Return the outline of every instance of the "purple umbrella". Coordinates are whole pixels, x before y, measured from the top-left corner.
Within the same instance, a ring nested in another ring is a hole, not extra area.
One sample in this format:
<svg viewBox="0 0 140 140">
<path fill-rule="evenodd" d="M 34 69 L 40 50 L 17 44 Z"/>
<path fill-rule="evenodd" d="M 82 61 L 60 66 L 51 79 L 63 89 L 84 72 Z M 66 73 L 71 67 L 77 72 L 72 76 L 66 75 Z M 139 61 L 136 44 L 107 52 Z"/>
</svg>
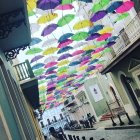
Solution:
<svg viewBox="0 0 140 140">
<path fill-rule="evenodd" d="M 55 90 L 56 87 L 52 87 L 48 89 L 47 88 L 47 92 Z"/>
<path fill-rule="evenodd" d="M 31 59 L 30 63 L 32 63 L 44 57 L 43 55 L 39 55 L 35 56 L 35 57 Z"/>
<path fill-rule="evenodd" d="M 58 61 L 60 61 L 64 59 L 68 59 L 67 58 L 72 56 L 73 55 L 66 53 L 68 54 L 61 55 L 58 59 Z"/>
<path fill-rule="evenodd" d="M 107 11 L 105 10 L 101 10 L 103 11 L 99 11 L 94 14 L 91 18 L 90 21 L 95 22 L 101 19 L 106 15 L 107 15 Z"/>
<path fill-rule="evenodd" d="M 56 7 L 60 4 L 60 1 L 58 0 L 38 0 L 37 3 L 37 8 L 44 10 L 54 9 Z"/>
<path fill-rule="evenodd" d="M 42 75 L 36 78 L 39 80 L 41 80 L 47 77 L 44 75 Z"/>
<path fill-rule="evenodd" d="M 117 42 L 111 41 L 113 42 L 106 43 L 108 44 L 104 46 L 104 48 L 109 47 L 115 44 Z"/>
<path fill-rule="evenodd" d="M 54 84 L 55 84 L 55 81 L 52 81 L 48 82 L 47 86 Z"/>
<path fill-rule="evenodd" d="M 50 34 L 59 26 L 56 24 L 51 24 L 46 27 L 44 29 L 41 34 L 41 36 L 45 36 Z"/>
<path fill-rule="evenodd" d="M 86 40 L 86 41 L 93 40 L 99 37 L 101 35 L 97 33 L 93 33 L 95 34 L 92 34 L 89 36 L 88 37 Z"/>
<path fill-rule="evenodd" d="M 80 60 L 81 62 L 84 61 L 88 60 L 92 57 L 90 56 L 84 56 L 86 57 L 82 57 Z"/>
<path fill-rule="evenodd" d="M 87 69 L 86 71 L 88 72 L 95 69 L 96 67 L 97 66 L 90 65 Z"/>
</svg>

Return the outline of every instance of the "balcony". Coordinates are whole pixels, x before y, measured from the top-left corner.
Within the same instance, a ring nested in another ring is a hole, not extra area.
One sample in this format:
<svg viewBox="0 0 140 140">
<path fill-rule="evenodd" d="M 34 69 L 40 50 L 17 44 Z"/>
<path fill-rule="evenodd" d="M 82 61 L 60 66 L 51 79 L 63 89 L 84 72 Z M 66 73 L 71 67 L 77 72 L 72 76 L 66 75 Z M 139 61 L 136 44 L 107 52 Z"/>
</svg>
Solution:
<svg viewBox="0 0 140 140">
<path fill-rule="evenodd" d="M 39 101 L 39 95 L 38 86 L 38 82 L 34 75 L 28 60 L 24 61 L 26 62 L 20 63 L 18 64 L 13 66 L 18 80 L 20 84 L 20 85 L 25 97 L 34 109 L 38 108 L 40 106 Z"/>
<path fill-rule="evenodd" d="M 116 65 L 129 54 L 140 45 L 140 19 L 138 15 L 133 19 L 131 21 L 120 33 L 117 40 L 116 39 L 116 43 L 112 46 L 111 51 L 111 52 L 106 53 L 104 56 L 104 57 L 107 61 L 104 64 L 104 69 L 100 72 L 103 74 L 107 73 L 107 72 L 111 71 L 112 68 Z"/>
</svg>

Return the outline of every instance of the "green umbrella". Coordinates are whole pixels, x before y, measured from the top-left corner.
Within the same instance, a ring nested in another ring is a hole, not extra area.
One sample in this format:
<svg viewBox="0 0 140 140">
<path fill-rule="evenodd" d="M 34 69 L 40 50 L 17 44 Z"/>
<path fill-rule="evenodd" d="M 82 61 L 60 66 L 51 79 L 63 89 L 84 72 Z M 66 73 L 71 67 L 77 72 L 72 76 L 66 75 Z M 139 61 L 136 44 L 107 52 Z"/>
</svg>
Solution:
<svg viewBox="0 0 140 140">
<path fill-rule="evenodd" d="M 120 15 L 119 15 L 117 19 L 116 18 L 116 22 L 121 20 L 129 16 L 129 13 L 124 13 Z"/>
<path fill-rule="evenodd" d="M 42 80 L 38 82 L 38 86 L 39 85 L 46 83 L 46 80 Z"/>
<path fill-rule="evenodd" d="M 69 75 L 77 73 L 77 70 L 71 70 L 73 71 L 69 71 Z"/>
<path fill-rule="evenodd" d="M 102 61 L 98 61 L 97 64 L 102 64 L 107 60 L 100 60 Z"/>
<path fill-rule="evenodd" d="M 63 4 L 70 4 L 76 0 L 62 0 L 61 3 L 61 4 L 65 5 Z"/>
<path fill-rule="evenodd" d="M 57 87 L 61 87 L 62 86 L 67 82 L 63 81 L 65 82 L 61 82 L 57 84 Z"/>
<path fill-rule="evenodd" d="M 35 71 L 34 72 L 35 76 L 38 76 L 43 74 L 45 70 L 46 69 L 40 68 L 42 69 L 39 69 Z"/>
<path fill-rule="evenodd" d="M 99 47 L 103 45 L 106 45 L 107 43 L 107 41 L 103 41 L 95 43 L 95 46 Z"/>
<path fill-rule="evenodd" d="M 107 53 L 112 51 L 112 49 L 110 48 L 105 48 L 103 51 L 103 53 Z"/>
<path fill-rule="evenodd" d="M 69 68 L 66 66 L 62 66 L 64 67 L 60 67 L 58 70 L 58 72 L 61 72 L 67 70 Z"/>
<path fill-rule="evenodd" d="M 68 14 L 64 16 L 60 19 L 59 19 L 58 23 L 57 23 L 59 27 L 61 27 L 69 23 L 74 19 L 75 15 L 71 14 Z"/>
<path fill-rule="evenodd" d="M 43 51 L 42 49 L 38 48 L 33 48 L 29 49 L 26 53 L 26 55 L 31 55 L 39 53 Z"/>
<path fill-rule="evenodd" d="M 77 41 L 83 40 L 88 37 L 88 33 L 86 32 L 80 32 L 76 33 L 76 34 L 72 36 L 72 40 Z"/>
</svg>

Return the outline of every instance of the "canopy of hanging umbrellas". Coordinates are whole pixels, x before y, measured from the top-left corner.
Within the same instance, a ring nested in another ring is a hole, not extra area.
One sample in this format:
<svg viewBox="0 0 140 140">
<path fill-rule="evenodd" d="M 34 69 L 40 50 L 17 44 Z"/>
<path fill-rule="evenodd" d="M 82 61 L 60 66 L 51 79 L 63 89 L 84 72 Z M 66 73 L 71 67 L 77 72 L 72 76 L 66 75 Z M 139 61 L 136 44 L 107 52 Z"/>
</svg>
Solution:
<svg viewBox="0 0 140 140">
<path fill-rule="evenodd" d="M 134 3 L 130 0 L 124 0 L 126 1 L 118 0 L 27 0 L 27 5 L 28 13 L 30 24 L 30 28 L 32 36 L 32 41 L 30 44 L 30 49 L 26 51 L 26 56 L 31 58 L 30 62 L 33 71 L 35 75 L 38 79 L 40 103 L 48 109 L 58 106 L 63 103 L 65 98 L 70 95 L 74 93 L 78 88 L 84 84 L 84 80 L 94 74 L 99 70 L 103 68 L 103 65 L 106 60 L 102 56 L 106 53 L 111 52 L 111 47 L 115 44 L 118 37 L 116 30 L 117 25 L 123 21 L 123 22 L 130 17 L 129 11 L 134 7 Z"/>
</svg>

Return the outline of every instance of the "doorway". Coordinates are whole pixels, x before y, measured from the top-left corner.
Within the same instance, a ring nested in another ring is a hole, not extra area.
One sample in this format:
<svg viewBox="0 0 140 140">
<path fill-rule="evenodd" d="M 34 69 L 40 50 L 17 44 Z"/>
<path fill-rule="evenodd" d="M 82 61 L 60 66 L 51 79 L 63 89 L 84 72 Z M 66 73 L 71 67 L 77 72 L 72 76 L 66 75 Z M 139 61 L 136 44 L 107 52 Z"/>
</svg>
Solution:
<svg viewBox="0 0 140 140">
<path fill-rule="evenodd" d="M 128 97 L 129 95 L 131 99 L 130 99 L 132 102 L 132 104 L 136 110 L 136 111 L 138 114 L 139 116 L 140 114 L 140 106 L 136 96 L 130 84 L 131 82 L 131 78 L 126 77 L 125 75 L 121 74 L 120 77 L 122 85 L 123 85 L 126 92 L 127 94 L 128 92 Z"/>
</svg>

